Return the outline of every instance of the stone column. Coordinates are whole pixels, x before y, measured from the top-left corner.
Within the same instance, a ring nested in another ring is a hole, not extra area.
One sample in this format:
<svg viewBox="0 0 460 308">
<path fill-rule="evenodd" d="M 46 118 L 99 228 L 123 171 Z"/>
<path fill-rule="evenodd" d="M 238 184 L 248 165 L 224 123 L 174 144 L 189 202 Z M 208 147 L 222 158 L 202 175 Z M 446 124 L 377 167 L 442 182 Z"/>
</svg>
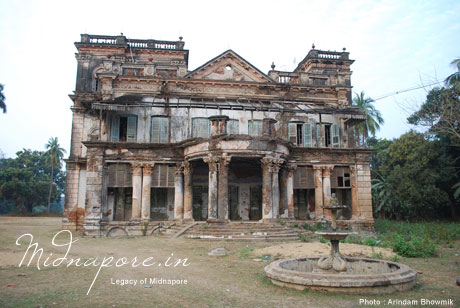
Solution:
<svg viewBox="0 0 460 308">
<path fill-rule="evenodd" d="M 315 189 L 315 205 L 316 219 L 320 219 L 321 218 L 323 214 L 323 209 L 320 207 L 323 206 L 323 191 L 322 172 L 322 166 L 313 166 L 314 171 Z"/>
<path fill-rule="evenodd" d="M 290 219 L 294 219 L 294 177 L 293 177 L 295 170 L 298 166 L 294 164 L 290 164 L 289 166 L 288 164 L 287 180 L 286 184 L 287 198 L 288 212 L 288 216 Z"/>
<path fill-rule="evenodd" d="M 288 171 L 285 167 L 280 170 L 280 218 L 289 218 L 288 213 L 288 205 L 287 186 L 287 177 Z"/>
<path fill-rule="evenodd" d="M 218 217 L 217 209 L 218 211 L 218 158 L 214 156 L 209 155 L 208 157 L 203 158 L 204 162 L 208 163 L 209 169 L 208 197 L 208 221 L 216 220 Z"/>
<path fill-rule="evenodd" d="M 228 189 L 229 191 L 228 184 L 228 166 L 230 162 L 231 157 L 224 154 L 220 160 L 219 164 L 218 193 L 218 206 L 217 215 L 218 219 L 228 220 L 229 218 Z"/>
<path fill-rule="evenodd" d="M 175 184 L 174 207 L 174 220 L 182 220 L 184 217 L 184 183 L 183 185 L 184 178 L 183 173 L 184 175 L 184 167 L 182 163 L 178 163 L 176 166 L 175 175 Z"/>
<path fill-rule="evenodd" d="M 273 215 L 272 202 L 272 198 L 271 189 L 272 181 L 271 174 L 269 170 L 271 167 L 272 162 L 271 158 L 265 157 L 261 159 L 262 177 L 262 219 L 271 219 Z"/>
<path fill-rule="evenodd" d="M 141 217 L 143 221 L 150 221 L 150 213 L 151 195 L 151 191 L 152 175 L 154 164 L 146 164 L 148 165 L 144 165 L 143 169 L 142 186 L 142 204 Z"/>
<path fill-rule="evenodd" d="M 272 218 L 275 219 L 279 219 L 280 215 L 279 206 L 280 200 L 279 179 L 279 172 L 280 166 L 283 162 L 283 160 L 279 159 L 274 159 L 273 162 L 270 172 L 272 173 L 272 204 L 273 214 Z"/>
<path fill-rule="evenodd" d="M 132 164 L 132 190 L 133 188 L 132 197 L 132 212 L 131 219 L 134 220 L 140 220 L 141 216 L 141 209 L 142 187 L 142 169 L 141 165 L 136 164 Z"/>
<path fill-rule="evenodd" d="M 330 205 L 331 197 L 331 182 L 330 177 L 332 169 L 333 171 L 334 166 L 324 166 L 323 169 L 323 202 L 324 206 L 326 206 Z M 330 216 L 331 214 L 330 210 L 326 210 L 325 209 L 324 214 Z"/>
<path fill-rule="evenodd" d="M 192 174 L 192 170 L 191 163 L 187 161 L 184 161 L 184 212 L 183 219 L 189 221 L 193 221 L 193 211 L 192 200 L 193 202 L 192 195 L 192 186 L 191 182 Z"/>
<path fill-rule="evenodd" d="M 356 170 L 356 166 L 352 165 L 354 166 L 350 166 L 351 187 L 352 209 L 352 219 L 357 219 L 359 214 L 358 209 L 358 192 L 357 181 Z"/>
</svg>

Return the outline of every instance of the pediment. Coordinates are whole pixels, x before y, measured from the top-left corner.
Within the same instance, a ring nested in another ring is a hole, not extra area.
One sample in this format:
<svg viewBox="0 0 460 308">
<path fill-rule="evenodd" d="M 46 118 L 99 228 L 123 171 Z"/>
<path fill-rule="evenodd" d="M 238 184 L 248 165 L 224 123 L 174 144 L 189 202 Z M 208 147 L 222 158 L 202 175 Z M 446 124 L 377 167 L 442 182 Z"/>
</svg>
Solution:
<svg viewBox="0 0 460 308">
<path fill-rule="evenodd" d="M 236 81 L 263 82 L 269 82 L 272 80 L 250 63 L 244 59 L 232 50 L 229 50 L 209 61 L 186 75 L 185 77 L 193 79 L 223 80 Z"/>
</svg>

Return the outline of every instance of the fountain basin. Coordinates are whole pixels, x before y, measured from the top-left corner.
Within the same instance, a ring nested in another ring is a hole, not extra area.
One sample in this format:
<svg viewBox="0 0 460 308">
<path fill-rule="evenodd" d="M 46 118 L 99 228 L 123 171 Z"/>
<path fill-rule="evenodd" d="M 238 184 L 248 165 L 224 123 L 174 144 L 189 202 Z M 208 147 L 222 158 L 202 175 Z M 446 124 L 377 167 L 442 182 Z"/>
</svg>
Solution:
<svg viewBox="0 0 460 308">
<path fill-rule="evenodd" d="M 417 274 L 414 270 L 403 264 L 388 261 L 363 258 L 344 258 L 347 263 L 347 271 L 338 273 L 333 270 L 322 270 L 317 265 L 319 257 L 306 257 L 308 258 L 290 259 L 284 259 L 273 262 L 266 266 L 264 270 L 267 277 L 276 285 L 292 288 L 299 290 L 309 289 L 336 293 L 371 294 L 377 294 L 390 293 L 407 290 L 413 287 L 416 281 Z"/>
<path fill-rule="evenodd" d="M 320 235 L 324 238 L 328 240 L 342 240 L 346 238 L 348 236 L 354 234 L 356 234 L 356 232 L 344 231 L 316 231 L 315 234 Z"/>
</svg>

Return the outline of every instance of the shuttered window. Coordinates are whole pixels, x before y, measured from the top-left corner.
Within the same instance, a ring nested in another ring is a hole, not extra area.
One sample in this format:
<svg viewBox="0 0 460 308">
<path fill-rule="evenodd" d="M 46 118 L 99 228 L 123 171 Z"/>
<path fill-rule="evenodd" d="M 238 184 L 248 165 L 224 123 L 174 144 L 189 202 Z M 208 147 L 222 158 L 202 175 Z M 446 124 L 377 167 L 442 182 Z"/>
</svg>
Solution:
<svg viewBox="0 0 460 308">
<path fill-rule="evenodd" d="M 155 164 L 152 175 L 152 181 L 151 186 L 154 187 L 174 187 L 174 182 L 175 170 L 174 166 L 170 166 L 166 164 Z"/>
<path fill-rule="evenodd" d="M 169 125 L 170 119 L 167 117 L 152 117 L 151 122 L 151 142 L 156 143 L 165 143 L 169 142 Z"/>
<path fill-rule="evenodd" d="M 304 136 L 303 137 L 303 141 L 304 147 L 312 147 L 312 130 L 311 123 L 304 123 L 303 126 L 303 132 Z"/>
<path fill-rule="evenodd" d="M 227 123 L 227 134 L 239 134 L 239 120 L 229 120 Z"/>
<path fill-rule="evenodd" d="M 331 188 L 351 188 L 351 183 L 350 172 L 349 167 L 336 167 L 332 170 L 331 175 Z"/>
<path fill-rule="evenodd" d="M 335 124 L 333 124 L 331 129 L 332 141 L 332 146 L 335 147 L 340 147 L 340 134 L 339 125 Z"/>
<path fill-rule="evenodd" d="M 137 116 L 123 116 L 119 115 L 114 117 L 113 116 L 111 131 L 111 142 L 132 142 L 136 141 L 137 137 Z"/>
<path fill-rule="evenodd" d="M 192 121 L 192 137 L 195 138 L 205 138 L 209 137 L 210 133 L 210 124 L 208 119 L 204 118 L 193 118 Z"/>
<path fill-rule="evenodd" d="M 254 136 L 261 136 L 262 134 L 262 121 L 260 120 L 249 120 L 248 125 L 248 131 L 249 135 Z"/>
<path fill-rule="evenodd" d="M 110 187 L 131 187 L 132 185 L 132 171 L 131 166 L 132 165 L 124 163 L 126 164 L 110 164 L 107 166 L 108 182 L 107 186 Z"/>
<path fill-rule="evenodd" d="M 312 145 L 312 131 L 311 124 L 309 123 L 289 123 L 288 125 L 288 129 L 289 141 L 299 146 L 307 147 L 311 147 Z"/>
<path fill-rule="evenodd" d="M 297 189 L 313 189 L 314 187 L 314 169 L 310 167 L 300 166 L 295 170 L 294 175 L 294 188 Z"/>
</svg>

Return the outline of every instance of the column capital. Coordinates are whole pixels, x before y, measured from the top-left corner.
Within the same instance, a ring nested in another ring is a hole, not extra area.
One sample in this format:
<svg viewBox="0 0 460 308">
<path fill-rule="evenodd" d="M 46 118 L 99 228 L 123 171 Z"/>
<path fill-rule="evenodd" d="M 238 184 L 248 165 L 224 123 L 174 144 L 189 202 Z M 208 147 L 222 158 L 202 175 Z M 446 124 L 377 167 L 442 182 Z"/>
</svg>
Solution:
<svg viewBox="0 0 460 308">
<path fill-rule="evenodd" d="M 216 156 L 211 155 L 207 155 L 209 156 L 203 158 L 203 161 L 208 164 L 210 173 L 211 172 L 215 172 L 218 171 L 219 163 L 220 158 Z"/>
<path fill-rule="evenodd" d="M 331 173 L 334 168 L 334 166 L 332 165 L 327 165 L 329 166 L 324 166 L 323 169 L 323 176 L 326 177 L 330 177 Z"/>
<path fill-rule="evenodd" d="M 229 165 L 231 161 L 231 158 L 233 157 L 226 155 L 228 154 L 224 153 L 221 158 L 220 161 L 221 166 L 225 167 Z"/>
<path fill-rule="evenodd" d="M 191 174 L 192 172 L 192 167 L 190 162 L 186 160 L 182 163 L 182 164 L 184 172 L 184 175 L 187 176 Z"/>
<path fill-rule="evenodd" d="M 349 167 L 351 173 L 352 171 L 352 173 L 356 171 L 356 166 L 355 165 L 350 165 Z"/>
<path fill-rule="evenodd" d="M 132 171 L 132 175 L 142 175 L 142 164 L 135 162 L 131 164 Z"/>
<path fill-rule="evenodd" d="M 281 164 L 282 164 L 286 161 L 284 159 L 272 157 L 266 157 L 268 156 L 261 158 L 262 167 L 268 168 L 269 172 L 278 172 Z"/>
<path fill-rule="evenodd" d="M 184 162 L 180 162 L 182 163 L 176 163 L 176 167 L 175 172 L 176 175 L 180 175 L 184 173 Z"/>
<path fill-rule="evenodd" d="M 315 170 L 319 170 L 322 171 L 323 167 L 324 166 L 318 165 L 313 165 L 313 169 Z"/>
<path fill-rule="evenodd" d="M 153 173 L 154 163 L 148 163 L 143 165 L 143 174 L 146 175 L 151 175 Z"/>
</svg>

